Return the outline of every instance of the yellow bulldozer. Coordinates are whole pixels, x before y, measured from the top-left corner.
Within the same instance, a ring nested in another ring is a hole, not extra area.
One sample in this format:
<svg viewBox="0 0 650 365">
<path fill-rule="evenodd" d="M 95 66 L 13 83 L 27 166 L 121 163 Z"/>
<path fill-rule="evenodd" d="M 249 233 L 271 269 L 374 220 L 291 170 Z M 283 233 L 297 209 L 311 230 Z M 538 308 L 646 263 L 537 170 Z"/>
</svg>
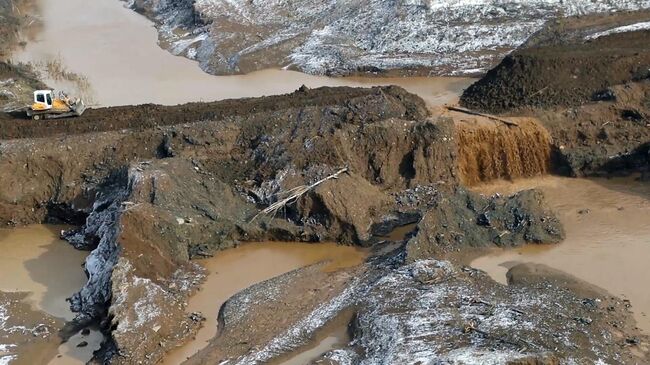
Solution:
<svg viewBox="0 0 650 365">
<path fill-rule="evenodd" d="M 27 116 L 35 120 L 43 119 L 62 118 L 68 117 L 81 116 L 86 109 L 86 107 L 82 100 L 78 98 L 74 99 L 70 98 L 63 92 L 59 92 L 58 97 L 54 97 L 54 93 L 53 90 L 38 90 L 34 92 L 34 99 L 33 104 L 26 109 Z"/>
</svg>

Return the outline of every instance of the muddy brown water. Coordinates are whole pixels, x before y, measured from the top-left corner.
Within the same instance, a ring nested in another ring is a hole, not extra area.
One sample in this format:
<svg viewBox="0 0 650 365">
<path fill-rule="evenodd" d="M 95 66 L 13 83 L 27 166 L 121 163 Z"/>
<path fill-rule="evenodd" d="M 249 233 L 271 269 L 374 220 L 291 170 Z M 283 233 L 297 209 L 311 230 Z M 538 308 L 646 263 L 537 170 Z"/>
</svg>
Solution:
<svg viewBox="0 0 650 365">
<path fill-rule="evenodd" d="M 328 351 L 338 348 L 342 348 L 347 346 L 351 339 L 349 331 L 349 323 L 353 320 L 354 312 L 351 310 L 345 310 L 318 331 L 315 341 L 293 352 L 282 357 L 277 361 L 271 363 L 271 365 L 304 365 L 312 363 Z M 317 362 L 318 364 L 329 365 L 329 360 L 321 363 Z"/>
<path fill-rule="evenodd" d="M 76 250 L 66 242 L 59 239 L 60 230 L 67 227 L 56 226 L 35 225 L 27 227 L 0 230 L 0 292 L 28 292 L 25 301 L 36 311 L 40 311 L 64 320 L 71 320 L 74 316 L 65 300 L 80 289 L 86 283 L 86 277 L 81 267 L 88 253 Z M 98 331 L 91 331 L 90 335 L 84 336 L 78 334 L 58 348 L 59 354 L 48 363 L 52 364 L 85 364 L 92 356 L 92 352 L 99 348 L 102 337 Z M 78 349 L 75 345 L 82 341 L 87 341 L 89 345 Z M 9 317 L 14 313 L 8 313 Z"/>
<path fill-rule="evenodd" d="M 294 243 L 265 242 L 245 244 L 239 247 L 220 252 L 212 258 L 198 261 L 208 270 L 208 276 L 200 291 L 190 298 L 187 311 L 192 312 L 201 312 L 206 318 L 204 326 L 197 334 L 194 340 L 170 352 L 163 360 L 161 364 L 172 365 L 179 364 L 202 349 L 217 334 L 218 328 L 217 318 L 220 307 L 229 298 L 235 294 L 259 282 L 278 276 L 287 272 L 319 262 L 327 262 L 323 270 L 330 271 L 358 265 L 365 260 L 367 253 L 361 249 L 329 243 L 316 244 Z"/>
<path fill-rule="evenodd" d="M 645 333 L 650 333 L 650 291 L 648 287 L 650 272 L 647 268 L 647 262 L 650 255 L 650 182 L 635 182 L 632 178 L 600 179 L 577 179 L 554 177 L 545 177 L 540 179 L 519 181 L 515 183 L 501 182 L 482 186 L 476 189 L 484 193 L 511 193 L 525 188 L 538 187 L 542 189 L 548 202 L 558 214 L 565 228 L 567 240 L 557 245 L 530 245 L 508 250 L 496 250 L 473 261 L 471 266 L 485 271 L 497 281 L 506 284 L 506 271 L 517 263 L 540 263 L 563 271 L 600 287 L 613 294 L 630 300 L 637 324 Z"/>
<path fill-rule="evenodd" d="M 517 127 L 512 127 L 501 122 L 482 117 L 470 116 L 458 113 L 450 113 L 456 121 L 456 136 L 458 143 L 458 168 L 463 182 L 467 185 L 476 185 L 483 182 L 501 178 L 510 180 L 525 177 L 539 176 L 547 174 L 550 168 L 551 154 L 550 136 L 547 130 L 532 118 L 510 118 L 509 122 L 517 123 Z"/>
<path fill-rule="evenodd" d="M 170 105 L 194 101 L 212 101 L 221 99 L 260 96 L 292 92 L 304 84 L 310 87 L 327 86 L 365 86 L 397 84 L 421 96 L 431 103 L 440 104 L 457 100 L 459 92 L 475 80 L 468 78 L 333 78 L 312 76 L 297 72 L 278 70 L 267 70 L 239 76 L 214 76 L 204 73 L 194 61 L 173 55 L 158 46 L 158 34 L 152 23 L 144 17 L 124 7 L 124 2 L 116 0 L 41 0 L 39 4 L 43 23 L 42 32 L 22 50 L 13 55 L 13 60 L 38 64 L 50 64 L 57 71 L 44 80 L 52 87 L 83 96 L 99 105 L 108 106 L 153 103 Z"/>
</svg>

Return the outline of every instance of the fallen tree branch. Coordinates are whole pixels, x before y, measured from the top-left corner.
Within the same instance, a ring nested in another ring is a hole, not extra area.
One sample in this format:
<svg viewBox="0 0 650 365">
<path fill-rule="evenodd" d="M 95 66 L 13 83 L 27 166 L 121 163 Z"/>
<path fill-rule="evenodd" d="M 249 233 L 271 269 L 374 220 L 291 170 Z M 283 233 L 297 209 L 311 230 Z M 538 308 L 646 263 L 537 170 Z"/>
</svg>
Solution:
<svg viewBox="0 0 650 365">
<path fill-rule="evenodd" d="M 519 126 L 519 124 L 515 122 L 511 121 L 492 115 L 478 112 L 468 109 L 460 107 L 454 106 L 446 106 L 447 110 L 455 111 L 471 115 L 486 117 L 486 118 L 501 122 L 509 126 Z"/>
<path fill-rule="evenodd" d="M 284 198 L 270 205 L 258 213 L 248 222 L 251 223 L 259 216 L 263 214 L 265 215 L 274 214 L 280 209 L 300 198 L 301 196 L 315 188 L 326 181 L 333 179 L 337 179 L 342 173 L 346 173 L 349 169 L 346 167 L 339 170 L 335 173 L 315 182 L 310 185 L 303 185 L 295 187 L 284 192 L 277 193 L 277 196 L 285 196 Z"/>
</svg>

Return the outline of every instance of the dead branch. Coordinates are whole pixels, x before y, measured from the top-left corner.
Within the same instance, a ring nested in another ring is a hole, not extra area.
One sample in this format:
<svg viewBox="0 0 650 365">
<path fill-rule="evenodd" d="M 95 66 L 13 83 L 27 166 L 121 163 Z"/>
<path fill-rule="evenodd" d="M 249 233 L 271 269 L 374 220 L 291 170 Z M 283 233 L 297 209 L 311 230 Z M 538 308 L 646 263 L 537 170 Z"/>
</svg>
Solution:
<svg viewBox="0 0 650 365">
<path fill-rule="evenodd" d="M 333 179 L 337 179 L 342 173 L 346 173 L 349 169 L 346 167 L 339 170 L 335 173 L 315 182 L 310 185 L 303 185 L 295 187 L 284 192 L 277 193 L 277 197 L 284 196 L 284 198 L 270 205 L 258 213 L 248 222 L 251 223 L 259 216 L 263 214 L 267 215 L 271 214 L 275 215 L 278 210 L 297 200 L 306 193 L 312 190 L 326 181 Z"/>
<path fill-rule="evenodd" d="M 478 112 L 468 109 L 460 107 L 454 106 L 446 106 L 447 110 L 455 111 L 471 115 L 473 115 L 485 117 L 492 120 L 498 121 L 505 124 L 509 126 L 519 126 L 519 124 L 515 122 L 508 120 L 492 115 Z"/>
</svg>

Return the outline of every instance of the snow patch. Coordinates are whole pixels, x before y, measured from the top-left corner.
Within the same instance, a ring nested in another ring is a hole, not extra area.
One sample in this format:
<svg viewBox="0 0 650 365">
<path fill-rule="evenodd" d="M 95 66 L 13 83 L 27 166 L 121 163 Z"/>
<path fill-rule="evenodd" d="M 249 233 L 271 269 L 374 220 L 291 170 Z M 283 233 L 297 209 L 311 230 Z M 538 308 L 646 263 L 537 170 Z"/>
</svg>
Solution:
<svg viewBox="0 0 650 365">
<path fill-rule="evenodd" d="M 641 22 L 625 26 L 618 27 L 586 36 L 584 40 L 593 40 L 601 37 L 608 36 L 614 34 L 630 32 L 645 30 L 650 30 L 650 21 L 646 22 Z"/>
<path fill-rule="evenodd" d="M 8 365 L 12 360 L 16 359 L 16 356 L 14 355 L 1 355 L 0 358 L 0 365 Z"/>
<path fill-rule="evenodd" d="M 264 49 L 281 49 L 287 53 L 286 63 L 312 74 L 345 73 L 368 67 L 387 69 L 428 67 L 439 73 L 460 75 L 481 72 L 522 43 L 549 20 L 561 15 L 568 16 L 649 8 L 650 0 L 614 0 L 594 1 L 572 0 L 513 0 L 505 2 L 501 0 L 413 0 L 397 2 L 378 0 L 366 0 L 344 3 L 333 0 L 318 2 L 303 0 L 291 1 L 197 0 L 193 9 L 204 19 L 211 20 L 217 25 L 206 31 L 218 44 L 214 50 L 218 55 L 208 55 L 228 64 L 222 66 L 238 71 L 238 57 Z M 241 40 L 231 29 L 233 25 L 243 28 L 243 33 L 250 32 L 252 36 Z M 229 26 L 224 31 L 219 28 L 219 19 L 227 19 Z M 219 44 L 240 44 L 224 48 Z M 286 45 L 286 40 L 292 40 L 292 45 Z"/>
</svg>

